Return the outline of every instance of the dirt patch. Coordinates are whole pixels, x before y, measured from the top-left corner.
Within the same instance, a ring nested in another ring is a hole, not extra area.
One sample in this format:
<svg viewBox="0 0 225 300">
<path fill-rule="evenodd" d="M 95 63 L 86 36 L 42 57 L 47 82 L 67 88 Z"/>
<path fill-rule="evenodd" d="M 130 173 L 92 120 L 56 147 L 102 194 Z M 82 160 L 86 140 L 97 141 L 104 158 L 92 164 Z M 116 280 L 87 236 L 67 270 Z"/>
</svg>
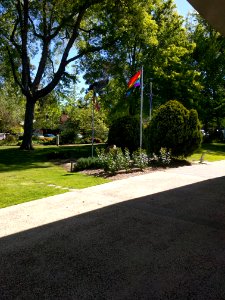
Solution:
<svg viewBox="0 0 225 300">
<path fill-rule="evenodd" d="M 143 170 L 137 169 L 132 169 L 131 171 L 127 172 L 125 170 L 121 170 L 119 171 L 114 175 L 109 174 L 105 172 L 101 169 L 87 170 L 80 171 L 79 173 L 83 174 L 105 178 L 112 180 L 119 180 L 124 179 L 135 176 L 151 173 L 158 170 L 162 170 L 165 168 L 155 168 L 149 167 Z"/>
<path fill-rule="evenodd" d="M 162 171 L 168 168 L 174 168 L 187 165 L 191 165 L 191 163 L 185 160 L 173 160 L 169 166 L 165 167 L 156 167 L 158 166 L 152 167 L 148 167 L 143 170 L 138 169 L 138 168 L 130 170 L 131 171 L 127 172 L 123 170 L 118 171 L 115 175 L 108 174 L 108 173 L 101 169 L 96 169 L 79 171 L 78 173 L 93 176 L 105 178 L 112 180 L 118 180 L 125 179 L 130 177 L 137 176 L 158 171 Z M 71 161 L 66 160 L 63 160 L 55 162 L 57 165 L 61 165 L 66 171 L 70 172 L 71 170 Z"/>
</svg>

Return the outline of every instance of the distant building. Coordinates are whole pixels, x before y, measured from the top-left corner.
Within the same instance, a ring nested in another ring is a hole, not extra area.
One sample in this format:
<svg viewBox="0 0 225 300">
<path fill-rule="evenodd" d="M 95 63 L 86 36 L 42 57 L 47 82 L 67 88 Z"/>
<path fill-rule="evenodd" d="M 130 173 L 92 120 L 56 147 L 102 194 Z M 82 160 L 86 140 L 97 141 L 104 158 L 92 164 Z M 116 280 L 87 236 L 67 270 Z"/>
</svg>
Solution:
<svg viewBox="0 0 225 300">
<path fill-rule="evenodd" d="M 63 124 L 69 119 L 69 116 L 67 114 L 63 113 L 60 118 L 60 123 Z"/>
<path fill-rule="evenodd" d="M 0 140 L 2 140 L 6 139 L 6 134 L 4 133 L 0 133 Z"/>
</svg>

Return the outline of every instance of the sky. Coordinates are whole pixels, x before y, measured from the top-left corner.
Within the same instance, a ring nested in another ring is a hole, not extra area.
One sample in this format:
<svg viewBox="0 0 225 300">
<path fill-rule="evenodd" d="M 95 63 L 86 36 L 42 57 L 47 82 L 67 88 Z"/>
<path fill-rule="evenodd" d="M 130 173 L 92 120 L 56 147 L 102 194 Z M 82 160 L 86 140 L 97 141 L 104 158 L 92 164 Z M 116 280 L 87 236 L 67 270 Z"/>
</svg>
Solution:
<svg viewBox="0 0 225 300">
<path fill-rule="evenodd" d="M 174 0 L 175 3 L 177 7 L 178 12 L 185 17 L 186 17 L 186 16 L 188 12 L 193 10 L 193 8 L 189 3 L 187 0 Z"/>
</svg>

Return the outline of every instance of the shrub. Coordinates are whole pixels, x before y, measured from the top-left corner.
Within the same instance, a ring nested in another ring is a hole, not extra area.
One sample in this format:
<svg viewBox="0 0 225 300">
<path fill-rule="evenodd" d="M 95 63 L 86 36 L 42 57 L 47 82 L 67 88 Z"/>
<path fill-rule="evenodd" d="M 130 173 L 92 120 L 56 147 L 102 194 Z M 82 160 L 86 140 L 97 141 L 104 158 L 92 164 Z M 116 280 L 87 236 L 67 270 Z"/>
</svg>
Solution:
<svg viewBox="0 0 225 300">
<path fill-rule="evenodd" d="M 171 155 L 169 151 L 165 148 L 161 148 L 158 155 L 157 156 L 154 152 L 152 155 L 149 159 L 149 164 L 154 166 L 168 166 L 171 162 Z"/>
<path fill-rule="evenodd" d="M 96 150 L 99 162 L 104 171 L 114 174 L 118 171 L 121 170 L 126 170 L 126 172 L 131 169 L 131 161 L 130 154 L 128 149 L 125 149 L 125 153 L 124 154 L 121 148 L 115 148 L 109 149 L 109 152 L 107 153 L 102 148 L 101 150 L 97 149 Z"/>
<path fill-rule="evenodd" d="M 138 149 L 139 145 L 140 124 L 138 119 L 134 117 L 130 116 L 125 116 L 127 117 L 122 117 L 115 120 L 109 129 L 108 140 L 108 144 L 111 145 L 115 144 L 117 147 L 121 147 L 123 149 L 128 148 L 131 153 L 137 149 Z"/>
<path fill-rule="evenodd" d="M 99 162 L 101 167 L 107 172 L 114 174 L 118 171 L 121 170 L 126 170 L 127 173 L 133 167 L 137 167 L 141 169 L 142 170 L 146 167 L 148 166 L 148 157 L 145 151 L 143 149 L 140 153 L 140 150 L 135 151 L 132 156 L 132 161 L 131 158 L 130 153 L 128 149 L 126 148 L 124 152 L 124 154 L 121 148 L 113 148 L 108 150 L 110 151 L 107 154 L 103 149 L 99 150 L 96 150 L 98 157 Z"/>
<path fill-rule="evenodd" d="M 76 139 L 77 133 L 72 129 L 69 129 L 62 131 L 60 135 L 60 144 L 74 144 Z"/>
<path fill-rule="evenodd" d="M 88 157 L 86 158 L 79 158 L 76 162 L 74 169 L 74 171 L 78 171 L 87 169 L 91 169 L 100 168 L 101 166 L 101 165 L 98 158 L 94 157 Z"/>
<path fill-rule="evenodd" d="M 169 151 L 165 148 L 161 148 L 159 153 L 158 160 L 159 163 L 164 166 L 167 165 L 169 165 L 171 161 L 171 156 Z"/>
<path fill-rule="evenodd" d="M 124 165 L 123 165 L 125 170 L 126 170 L 127 173 L 131 168 L 131 158 L 130 154 L 129 149 L 125 148 L 124 155 Z"/>
<path fill-rule="evenodd" d="M 0 145 L 17 145 L 18 141 L 18 137 L 15 135 L 7 134 L 5 139 L 0 141 Z"/>
<path fill-rule="evenodd" d="M 135 151 L 132 156 L 134 165 L 135 166 L 141 169 L 142 170 L 148 166 L 148 157 L 145 150 L 143 150 L 139 149 Z"/>
<path fill-rule="evenodd" d="M 119 164 L 117 160 L 117 153 L 118 149 L 109 149 L 111 150 L 107 153 L 102 149 L 100 150 L 96 149 L 97 154 L 98 156 L 99 162 L 101 166 L 104 170 L 104 171 L 109 172 L 112 174 L 115 174 L 119 169 Z"/>
<path fill-rule="evenodd" d="M 149 153 L 154 153 L 159 154 L 161 148 L 165 148 L 166 152 L 170 151 L 171 155 L 175 157 L 183 156 L 186 157 L 192 154 L 195 150 L 199 148 L 202 140 L 200 129 L 200 121 L 199 123 L 197 112 L 193 109 L 189 111 L 183 105 L 177 101 L 172 101 L 172 100 L 159 107 L 152 119 L 150 123 L 145 132 L 147 142 L 146 147 Z"/>
</svg>

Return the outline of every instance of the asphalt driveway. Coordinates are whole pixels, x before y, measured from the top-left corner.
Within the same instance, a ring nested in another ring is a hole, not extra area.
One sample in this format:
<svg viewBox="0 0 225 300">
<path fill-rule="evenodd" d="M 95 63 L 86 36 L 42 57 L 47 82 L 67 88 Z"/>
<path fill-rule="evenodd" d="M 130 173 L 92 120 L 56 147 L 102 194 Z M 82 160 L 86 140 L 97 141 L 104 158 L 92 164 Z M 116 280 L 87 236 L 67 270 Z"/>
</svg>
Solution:
<svg viewBox="0 0 225 300">
<path fill-rule="evenodd" d="M 36 201 L 0 210 L 0 299 L 183 299 L 225 299 L 225 161 L 217 163 L 172 169 L 131 178 Z"/>
</svg>

